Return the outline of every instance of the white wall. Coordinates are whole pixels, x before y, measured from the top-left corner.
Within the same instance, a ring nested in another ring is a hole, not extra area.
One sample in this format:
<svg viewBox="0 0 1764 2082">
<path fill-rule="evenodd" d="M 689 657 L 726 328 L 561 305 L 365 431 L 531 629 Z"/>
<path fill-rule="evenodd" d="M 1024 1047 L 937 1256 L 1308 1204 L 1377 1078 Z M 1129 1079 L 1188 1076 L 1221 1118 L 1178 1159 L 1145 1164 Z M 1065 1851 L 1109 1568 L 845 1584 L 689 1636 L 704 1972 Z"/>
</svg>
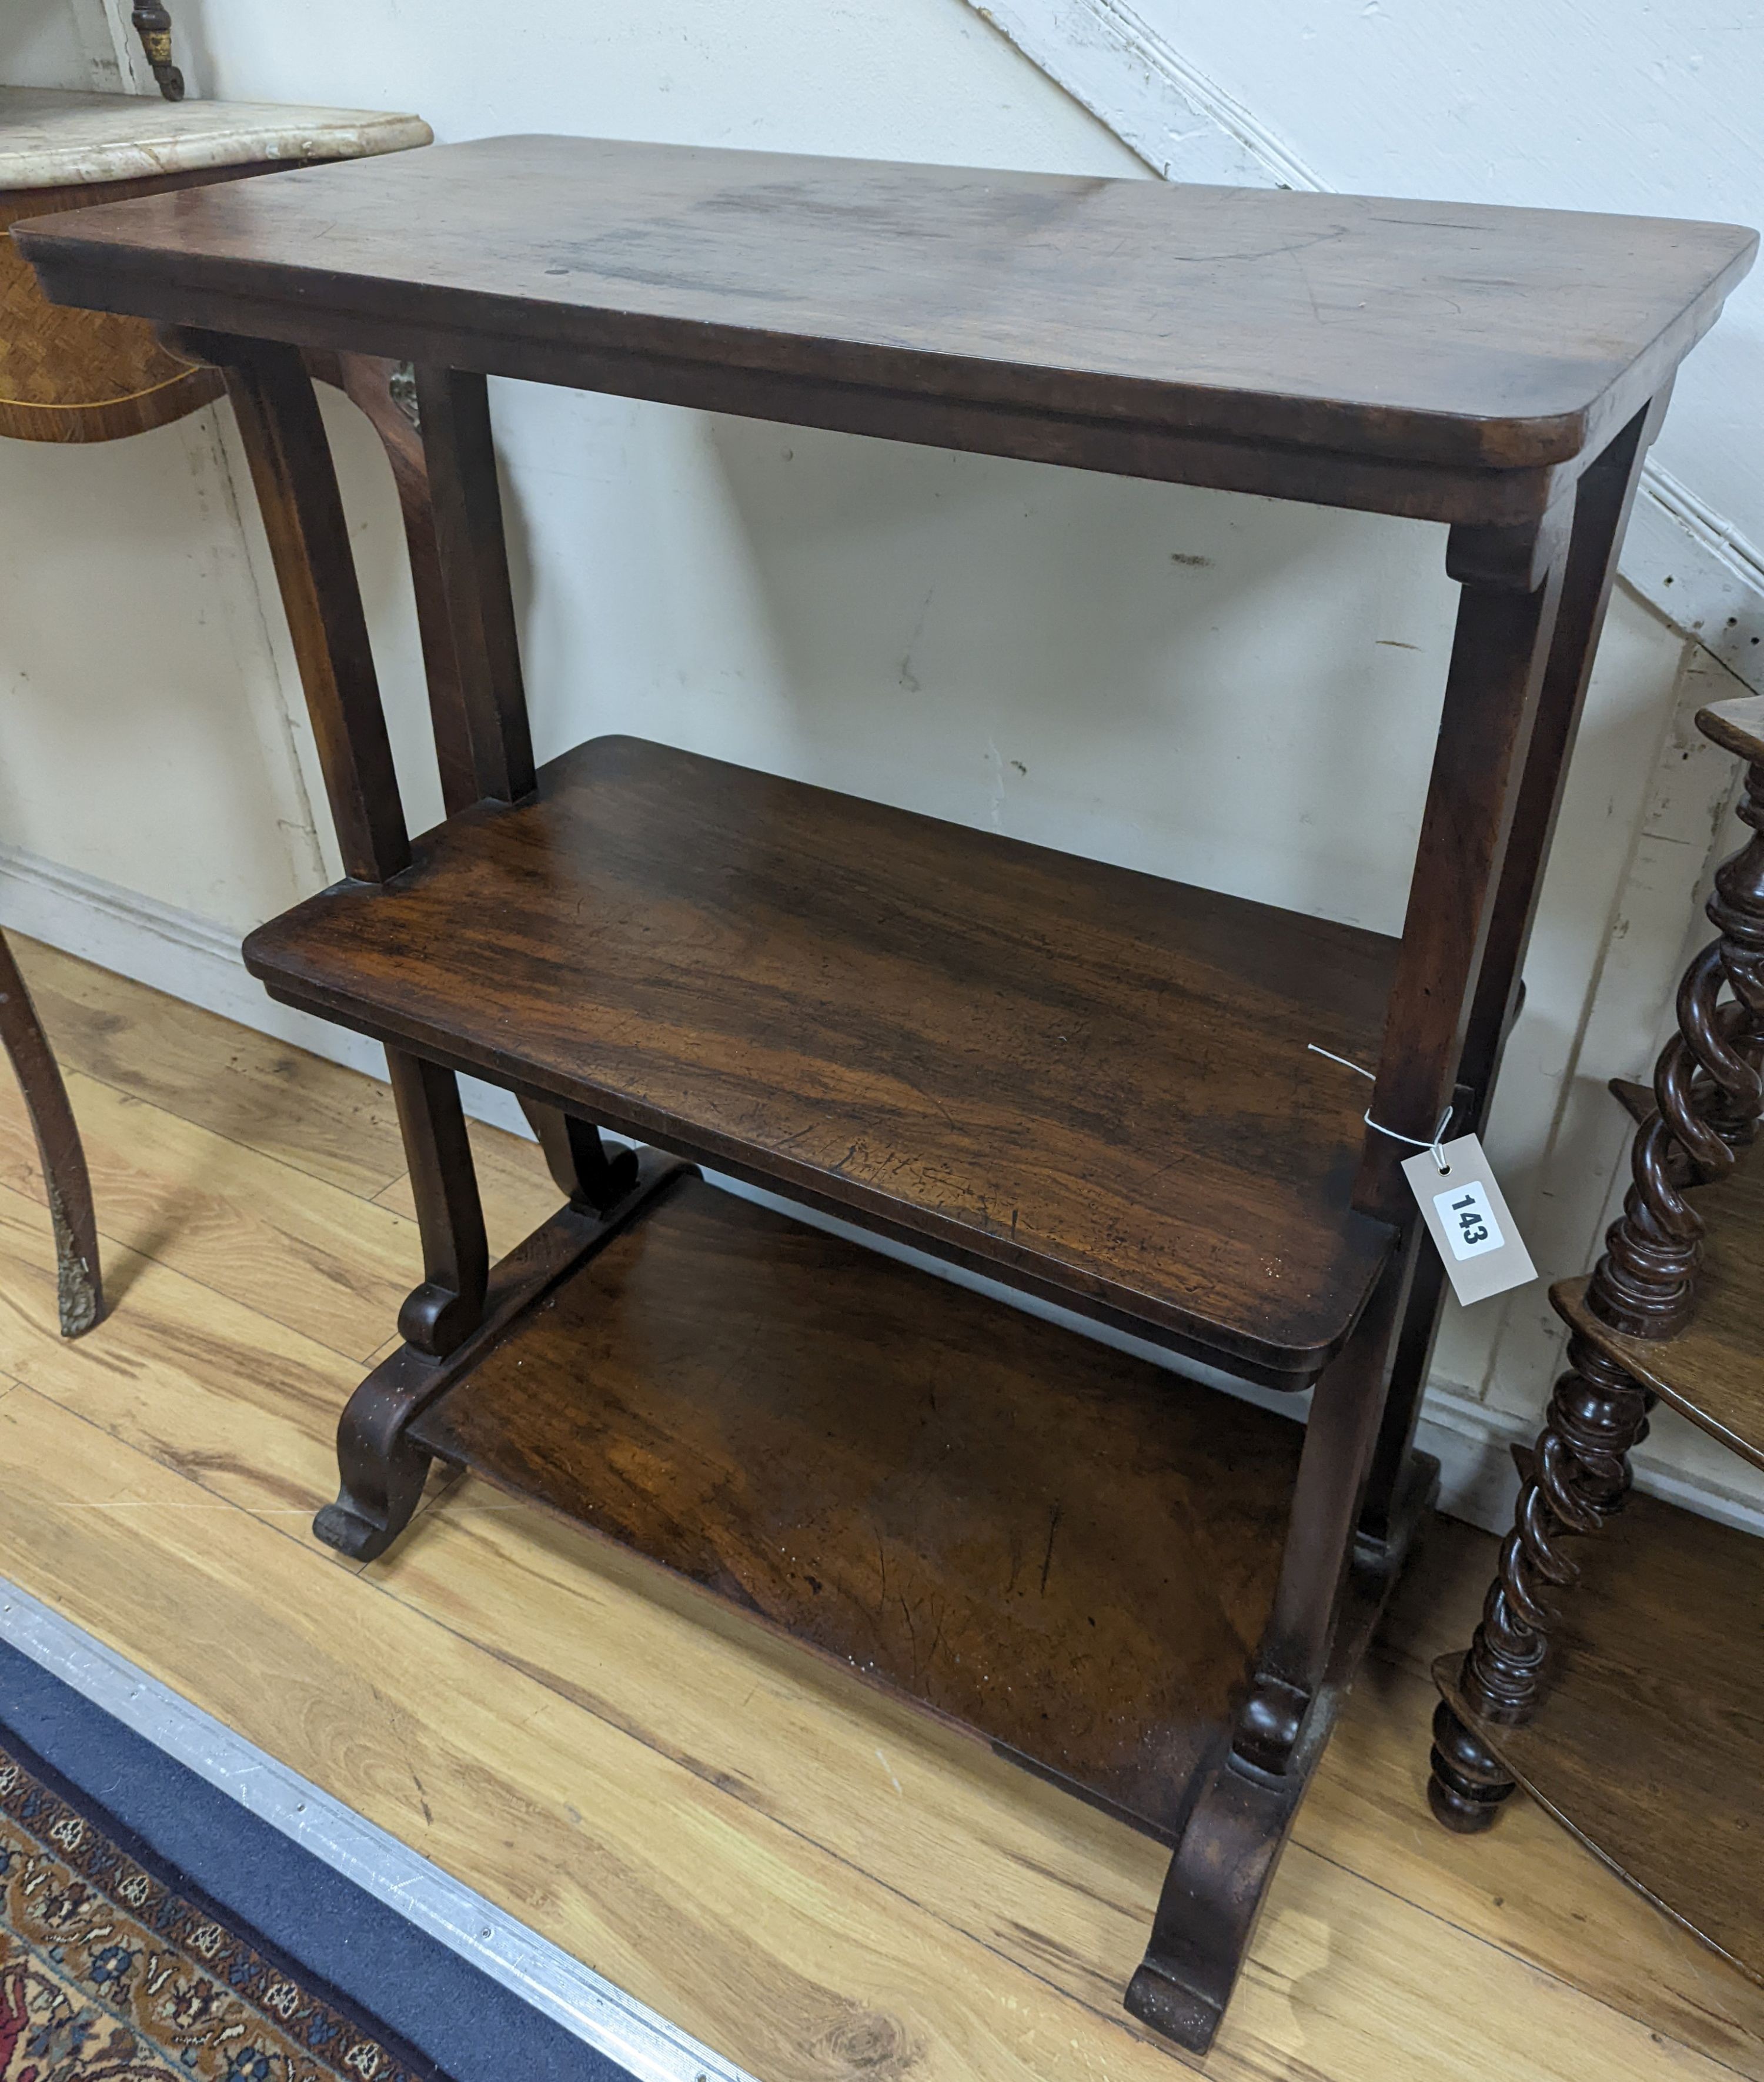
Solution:
<svg viewBox="0 0 1764 2082">
<path fill-rule="evenodd" d="M 1327 187 L 1345 191 L 1760 224 L 1764 221 L 1764 21 L 1755 7 L 1724 0 L 1479 0 L 1471 6 L 1424 0 L 1298 0 L 1251 8 L 1226 0 L 1137 0 L 1142 16 L 1292 150 Z M 1764 539 L 1764 276 L 1758 272 L 1732 297 L 1720 327 L 1686 365 L 1656 454 L 1661 464 L 1757 546 Z"/>
<path fill-rule="evenodd" d="M 1434 0 L 1344 5 L 1339 0 L 1290 0 L 1254 10 L 1131 0 L 969 0 L 1163 178 L 1251 187 L 1274 185 L 1729 219 L 1764 220 L 1764 155 L 1748 122 L 1748 95 L 1764 55 L 1756 16 L 1701 8 L 1666 15 L 1639 0 L 1610 9 L 1450 10 Z M 1764 279 L 1753 279 L 1735 297 L 1720 332 L 1690 363 L 1667 437 L 1648 461 L 1623 560 L 1625 577 L 1676 624 L 1693 632 L 1756 691 L 1764 691 L 1764 497 L 1757 488 L 1758 327 Z"/>
<path fill-rule="evenodd" d="M 0 81 L 18 86 L 59 86 L 87 85 L 87 58 L 77 19 L 67 0 L 9 0 L 4 15 L 0 17 Z"/>
<path fill-rule="evenodd" d="M 627 728 L 951 818 L 1391 930 L 1400 922 L 1454 607 L 1440 529 L 499 384 L 493 386 L 536 735 L 542 755 L 603 728 Z M 225 415 L 84 453 L 0 445 L 0 596 L 31 611 L 0 617 L 0 836 L 23 851 L 0 875 L 0 914 L 250 1018 L 269 1015 L 216 950 L 320 877 L 310 765 L 255 518 L 230 499 L 244 479 Z M 538 129 L 1146 176 L 1144 165 L 959 0 L 779 0 L 746 11 L 681 0 L 626 11 L 597 0 L 537 0 L 487 25 L 475 0 L 430 0 L 417 24 L 396 0 L 184 0 L 177 10 L 184 69 L 205 93 L 418 110 L 443 137 Z M 1642 1068 L 1659 1035 L 1726 771 L 1669 752 L 1695 652 L 1680 630 L 1626 596 L 1602 655 L 1494 1144 L 1547 1273 L 1585 1269 L 1624 1141 L 1602 1080 Z M 340 402 L 329 411 L 415 822 L 437 811 L 390 482 L 366 427 Z M 1466 1480 L 1535 1411 L 1555 1353 L 1532 1296 L 1454 1321 L 1442 1351 L 1435 1417 Z M 1704 1501 L 1735 1502 L 1731 1469 L 1700 1473 Z M 85 799 L 63 807 L 74 769 Z"/>
</svg>

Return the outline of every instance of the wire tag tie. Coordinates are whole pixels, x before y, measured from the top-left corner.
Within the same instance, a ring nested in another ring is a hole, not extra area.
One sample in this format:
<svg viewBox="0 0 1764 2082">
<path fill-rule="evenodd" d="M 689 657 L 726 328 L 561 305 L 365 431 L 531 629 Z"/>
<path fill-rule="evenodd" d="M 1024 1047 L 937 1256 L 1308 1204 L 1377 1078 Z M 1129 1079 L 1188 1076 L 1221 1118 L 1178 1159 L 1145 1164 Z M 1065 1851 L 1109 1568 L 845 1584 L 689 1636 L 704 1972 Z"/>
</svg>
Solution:
<svg viewBox="0 0 1764 2082">
<path fill-rule="evenodd" d="M 1443 1154 L 1443 1138 L 1452 1120 L 1454 1107 L 1448 1102 L 1431 1140 L 1417 1139 L 1374 1121 L 1369 1107 L 1363 1115 L 1364 1124 L 1377 1132 L 1412 1147 L 1431 1153 L 1441 1176 L 1449 1175 L 1450 1168 Z M 1375 1073 L 1361 1065 L 1315 1043 L 1309 1043 L 1306 1049 L 1375 1082 Z"/>
</svg>

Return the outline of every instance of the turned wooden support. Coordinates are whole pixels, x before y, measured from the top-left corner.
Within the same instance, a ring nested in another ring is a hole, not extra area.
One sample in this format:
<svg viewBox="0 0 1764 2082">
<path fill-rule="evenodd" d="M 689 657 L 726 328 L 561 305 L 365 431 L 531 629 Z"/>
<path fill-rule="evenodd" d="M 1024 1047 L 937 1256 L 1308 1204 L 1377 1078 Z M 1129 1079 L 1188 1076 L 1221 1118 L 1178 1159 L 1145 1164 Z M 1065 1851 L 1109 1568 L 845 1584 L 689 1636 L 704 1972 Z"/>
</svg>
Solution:
<svg viewBox="0 0 1764 2082">
<path fill-rule="evenodd" d="M 1428 1799 L 1435 1819 L 1457 1834 L 1477 1833 L 1492 1826 L 1504 1801 L 1517 1789 L 1514 1782 L 1443 1699 L 1436 1709 L 1432 1726 Z"/>
<path fill-rule="evenodd" d="M 1631 1486 L 1630 1452 L 1646 1435 L 1653 1396 L 1577 1334 L 1568 1345 L 1568 1369 L 1557 1383 L 1544 1426 L 1531 1455 L 1521 1460 L 1521 1485 L 1514 1519 L 1460 1677 L 1463 1696 L 1484 1722 L 1517 1726 L 1532 1718 L 1540 1700 L 1554 1616 L 1548 1599 L 1577 1582 L 1580 1568 L 1568 1549 L 1569 1538 L 1595 1532 L 1622 1507 Z M 1515 1785 L 1493 1757 L 1449 1705 L 1441 1701 L 1434 1717 L 1428 1799 L 1437 1819 L 1455 1832 L 1472 1833 L 1490 1827 Z"/>
<path fill-rule="evenodd" d="M 1631 1484 L 1630 1452 L 1645 1435 L 1652 1397 L 1578 1334 L 1569 1341 L 1568 1369 L 1558 1381 L 1518 1498 L 1513 1528 L 1508 1536 L 1462 1673 L 1464 1696 L 1479 1713 L 1492 1722 L 1514 1725 L 1530 1718 L 1536 1706 L 1547 1654 L 1551 1594 L 1572 1587 L 1580 1571 L 1566 1545 L 1571 1536 L 1593 1533 L 1622 1505 Z"/>
<path fill-rule="evenodd" d="M 1610 1229 L 1588 1295 L 1588 1305 L 1602 1318 L 1629 1335 L 1661 1339 L 1677 1335 L 1691 1321 L 1704 1223 L 1694 1203 L 1694 1188 L 1724 1177 L 1754 1136 L 1764 1100 L 1764 698 L 1713 706 L 1699 714 L 1699 727 L 1714 741 L 1748 759 L 1741 816 L 1753 833 L 1746 845 L 1720 866 L 1707 911 L 1720 936 L 1699 954 L 1683 978 L 1677 999 L 1678 1030 L 1658 1059 L 1653 1081 L 1656 1111 L 1636 1132 L 1632 1154 L 1633 1179 L 1621 1217 Z"/>
<path fill-rule="evenodd" d="M 1753 836 L 1718 871 L 1707 912 L 1719 935 L 1689 966 L 1677 997 L 1678 1030 L 1660 1056 L 1653 1081 L 1654 1106 L 1634 1136 L 1631 1185 L 1586 1292 L 1589 1309 L 1627 1335 L 1665 1340 L 1683 1331 L 1693 1317 L 1704 1222 L 1694 1203 L 1697 1189 L 1724 1175 L 1756 1134 L 1764 1093 L 1764 698 L 1715 705 L 1697 719 L 1705 735 L 1749 762 L 1741 815 Z M 1521 1725 L 1537 1712 L 1548 1661 L 1552 1595 L 1570 1588 L 1580 1574 L 1567 1542 L 1596 1530 L 1621 1507 L 1631 1482 L 1630 1453 L 1646 1435 L 1652 1393 L 1576 1334 L 1521 1486 L 1511 1531 L 1459 1680 L 1464 1700 L 1484 1723 Z M 1486 1828 L 1514 1787 L 1473 1731 L 1443 1702 L 1435 1717 L 1429 1799 L 1437 1819 L 1459 1832 Z"/>
<path fill-rule="evenodd" d="M 1753 1141 L 1764 1110 L 1764 697 L 1712 705 L 1699 714 L 1698 727 L 1715 744 L 1742 757 L 1748 768 L 1737 814 L 1753 836 L 1718 870 L 1707 913 L 1719 931 L 1723 971 L 1736 1011 L 1728 1039 L 1751 1072 L 1749 1082 L 1720 1084 L 1711 1095 L 1710 1117 L 1717 1131 L 1736 1151 Z"/>
</svg>

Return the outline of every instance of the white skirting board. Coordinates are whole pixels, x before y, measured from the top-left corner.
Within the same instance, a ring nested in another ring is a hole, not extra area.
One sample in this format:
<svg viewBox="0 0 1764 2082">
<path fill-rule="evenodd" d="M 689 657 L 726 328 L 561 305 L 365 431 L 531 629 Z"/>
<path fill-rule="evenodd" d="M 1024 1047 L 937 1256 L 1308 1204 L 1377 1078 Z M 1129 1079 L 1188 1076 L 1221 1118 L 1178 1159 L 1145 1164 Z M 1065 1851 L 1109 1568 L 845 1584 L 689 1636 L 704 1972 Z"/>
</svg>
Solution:
<svg viewBox="0 0 1764 2082">
<path fill-rule="evenodd" d="M 0 848 L 0 923 L 178 998 L 383 1081 L 386 1068 L 380 1046 L 344 1029 L 276 1004 L 244 970 L 237 942 L 222 927 L 15 849 Z M 1442 1507 L 1454 1515 L 1498 1534 L 1508 1531 L 1517 1484 L 1510 1448 L 1530 1441 L 1542 1418 L 1521 1419 L 1488 1406 L 1458 1385 L 1437 1380 L 1429 1389 L 1418 1442 L 1442 1463 Z M 1303 1405 L 1201 1368 L 1179 1366 L 1166 1353 L 992 1282 L 728 1178 L 715 1183 L 1006 1303 L 1289 1414 Z M 1643 1464 L 1636 1472 L 1639 1488 L 1745 1530 L 1764 1535 L 1764 1513 L 1742 1495 L 1724 1490 L 1716 1482 Z M 509 1094 L 466 1078 L 462 1081 L 465 1105 L 475 1118 L 525 1136 L 530 1131 Z"/>
<path fill-rule="evenodd" d="M 0 845 L 0 924 L 210 1012 L 384 1081 L 386 1069 L 381 1045 L 348 1030 L 276 1003 L 243 967 L 238 935 L 208 920 L 16 849 Z M 466 1104 L 475 1116 L 517 1133 L 528 1133 L 518 1107 L 507 1094 L 466 1080 Z"/>
<path fill-rule="evenodd" d="M 448 1947 L 463 1959 L 644 2082 L 753 2082 L 750 2077 L 394 1837 L 353 1811 L 22 1590 L 0 1577 L 0 1637 L 143 1738 Z"/>
</svg>

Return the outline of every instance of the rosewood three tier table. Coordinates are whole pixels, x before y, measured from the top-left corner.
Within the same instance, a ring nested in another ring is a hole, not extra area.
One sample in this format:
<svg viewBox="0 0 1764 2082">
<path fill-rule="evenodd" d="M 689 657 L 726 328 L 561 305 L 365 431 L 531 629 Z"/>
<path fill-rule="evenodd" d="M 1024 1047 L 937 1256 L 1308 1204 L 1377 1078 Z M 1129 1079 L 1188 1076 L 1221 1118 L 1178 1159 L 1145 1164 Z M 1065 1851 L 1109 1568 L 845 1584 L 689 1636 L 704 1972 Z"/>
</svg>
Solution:
<svg viewBox="0 0 1764 2082">
<path fill-rule="evenodd" d="M 426 1273 L 399 1317 L 404 1342 L 356 1392 L 341 1421 L 342 1493 L 317 1530 L 348 1554 L 374 1556 L 400 1532 L 437 1457 L 583 1522 L 888 1686 L 1169 1844 L 1172 1865 L 1129 2008 L 1191 2048 L 1212 2039 L 1293 1811 L 1436 1473 L 1411 1446 L 1442 1283 L 1398 1167 L 1409 1144 L 1480 1124 L 1514 1009 L 1537 887 L 1628 508 L 1676 368 L 1752 260 L 1753 234 L 1719 225 L 530 137 L 485 141 L 128 203 L 20 228 L 49 295 L 173 326 L 178 348 L 223 369 L 246 437 L 319 744 L 348 879 L 254 934 L 246 958 L 273 994 L 385 1043 L 418 1199 Z M 627 737 L 590 742 L 535 770 L 523 699 L 487 402 L 486 374 L 1443 523 L 1462 601 L 1403 933 L 1397 939 L 1071 858 Z M 413 361 L 470 763 L 439 828 L 407 835 L 336 488 L 302 356 L 321 350 Z M 1316 1390 L 1303 1428 L 705 1183 L 698 1162 L 1277 1390 Z M 466 1071 L 517 1094 L 542 1128 L 564 1203 L 525 1244 L 490 1266 L 455 1080 Z M 1311 1041 L 1376 1069 L 1369 1087 L 1306 1050 Z"/>
</svg>

